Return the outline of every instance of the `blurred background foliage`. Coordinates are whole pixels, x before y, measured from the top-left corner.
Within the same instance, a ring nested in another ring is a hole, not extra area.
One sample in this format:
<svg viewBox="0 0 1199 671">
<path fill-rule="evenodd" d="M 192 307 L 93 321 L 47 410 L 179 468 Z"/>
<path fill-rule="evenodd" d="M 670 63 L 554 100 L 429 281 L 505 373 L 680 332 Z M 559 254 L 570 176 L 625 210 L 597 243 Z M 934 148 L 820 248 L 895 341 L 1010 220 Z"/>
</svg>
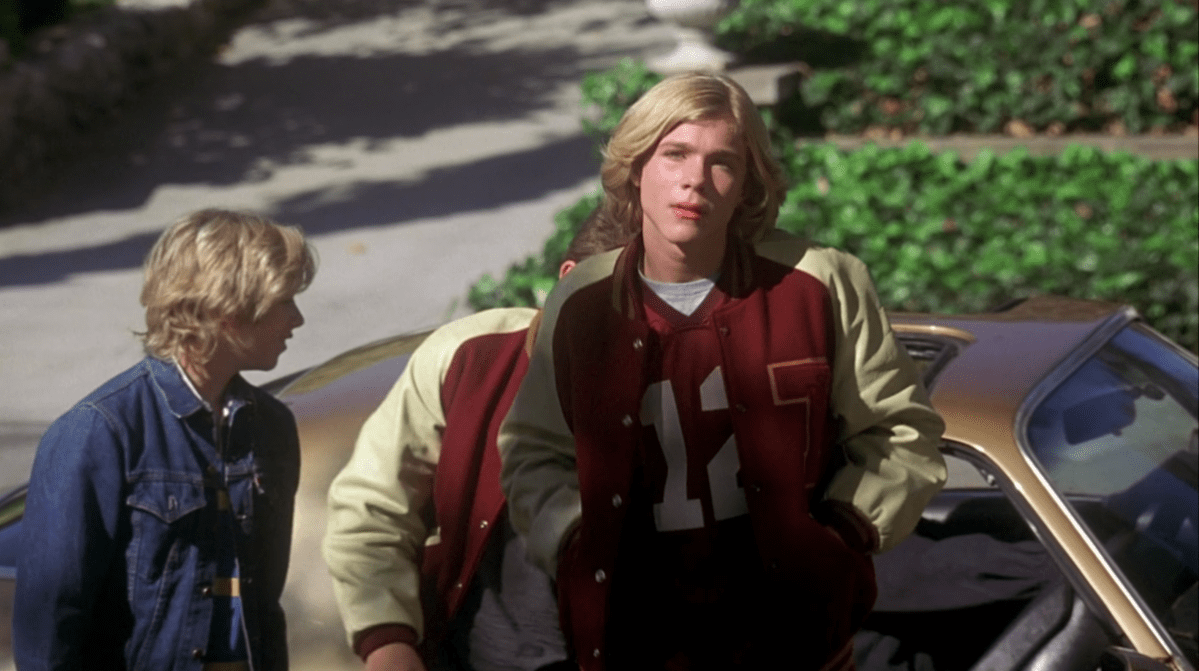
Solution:
<svg viewBox="0 0 1199 671">
<path fill-rule="evenodd" d="M 718 43 L 752 62 L 805 61 L 814 71 L 804 82 L 799 113 L 811 132 L 858 133 L 872 126 L 930 134 L 1013 131 L 1054 133 L 1104 130 L 1135 133 L 1172 130 L 1199 122 L 1199 12 L 1195 0 L 960 0 L 956 2 L 929 2 L 925 0 L 744 0 L 717 28 Z"/>
<path fill-rule="evenodd" d="M 1050 293 L 1132 304 L 1158 329 L 1192 351 L 1199 351 L 1199 167 L 1195 160 L 1154 160 L 1075 145 L 1056 157 L 1039 157 L 1020 149 L 1000 156 L 986 150 L 969 162 L 952 153 L 935 153 L 918 141 L 897 149 L 868 145 L 853 152 L 805 135 L 860 132 L 876 127 L 923 134 L 959 132 L 1175 132 L 1196 123 L 1196 92 L 1199 88 L 1199 27 L 1195 2 L 1096 2 L 1068 0 L 965 0 L 955 3 L 914 0 L 742 0 L 740 8 L 720 25 L 720 40 L 750 61 L 803 61 L 809 68 L 799 95 L 765 114 L 792 185 L 777 226 L 857 255 L 870 267 L 888 309 L 955 313 L 983 311 L 1031 294 Z M 601 196 L 594 193 L 557 215 L 555 232 L 541 254 L 512 265 L 501 279 L 484 276 L 468 297 L 473 308 L 541 304 L 554 282 L 562 250 Z M 661 78 L 636 61 L 626 61 L 612 69 L 587 75 L 581 85 L 587 110 L 584 126 L 602 146 L 627 107 Z"/>
<path fill-rule="evenodd" d="M 116 4 L 116 0 L 0 0 L 0 39 L 11 56 L 19 56 L 26 52 L 29 42 L 29 37 L 36 31 L 42 28 L 63 22 L 81 12 L 97 8 Z"/>
</svg>

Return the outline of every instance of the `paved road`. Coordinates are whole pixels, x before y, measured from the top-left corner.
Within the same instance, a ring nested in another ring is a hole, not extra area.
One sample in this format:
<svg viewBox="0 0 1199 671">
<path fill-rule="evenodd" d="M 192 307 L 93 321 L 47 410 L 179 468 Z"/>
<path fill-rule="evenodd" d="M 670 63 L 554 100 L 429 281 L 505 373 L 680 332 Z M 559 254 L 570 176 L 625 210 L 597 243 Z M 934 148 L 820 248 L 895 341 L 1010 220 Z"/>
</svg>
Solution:
<svg viewBox="0 0 1199 671">
<path fill-rule="evenodd" d="M 211 205 L 259 210 L 308 230 L 322 259 L 317 281 L 298 301 L 308 320 L 279 362 L 278 374 L 316 363 L 349 347 L 399 332 L 429 327 L 466 312 L 464 292 L 482 273 L 501 274 L 508 264 L 538 249 L 551 230 L 553 214 L 594 188 L 598 164 L 591 143 L 580 131 L 580 79 L 585 72 L 608 67 L 626 55 L 641 58 L 670 48 L 669 30 L 648 17 L 643 0 L 270 0 L 210 62 L 196 64 L 151 90 L 34 196 L 0 217 L 0 487 L 25 479 L 35 441 L 45 425 L 85 393 L 140 357 L 139 263 L 161 229 L 183 213 Z M 288 591 L 298 669 L 354 668 L 329 605 L 327 582 L 310 541 L 319 534 L 321 492 L 300 503 L 309 509 Z M 251 374 L 252 382 L 270 379 L 272 374 Z M 0 650 L 0 670 L 9 664 Z"/>
</svg>

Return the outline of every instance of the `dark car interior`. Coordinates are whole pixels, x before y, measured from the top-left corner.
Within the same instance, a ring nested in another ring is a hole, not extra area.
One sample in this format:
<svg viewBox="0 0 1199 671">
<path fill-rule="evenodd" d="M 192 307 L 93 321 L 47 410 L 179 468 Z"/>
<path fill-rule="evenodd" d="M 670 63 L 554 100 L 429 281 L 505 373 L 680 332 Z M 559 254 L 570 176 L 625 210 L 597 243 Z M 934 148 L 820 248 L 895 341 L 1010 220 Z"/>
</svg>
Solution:
<svg viewBox="0 0 1199 671">
<path fill-rule="evenodd" d="M 1000 490 L 949 490 L 941 492 L 926 510 L 914 534 L 893 550 L 875 558 L 880 593 L 875 609 L 855 639 L 855 662 L 862 671 L 906 670 L 919 671 L 1046 668 L 1064 671 L 1097 669 L 1104 649 L 1112 643 L 1111 637 L 1069 585 L 1022 516 Z"/>
</svg>

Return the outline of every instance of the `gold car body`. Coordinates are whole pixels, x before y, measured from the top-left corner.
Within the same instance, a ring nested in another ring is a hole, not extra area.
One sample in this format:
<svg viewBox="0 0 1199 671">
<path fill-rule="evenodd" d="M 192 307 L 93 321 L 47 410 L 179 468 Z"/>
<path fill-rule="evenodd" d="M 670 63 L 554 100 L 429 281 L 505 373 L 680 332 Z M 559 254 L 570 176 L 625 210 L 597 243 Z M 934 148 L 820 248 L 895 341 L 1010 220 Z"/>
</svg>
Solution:
<svg viewBox="0 0 1199 671">
<path fill-rule="evenodd" d="M 984 468 L 1008 484 L 1028 520 L 1036 520 L 1036 532 L 1049 551 L 1058 555 L 1060 566 L 1073 568 L 1066 576 L 1095 612 L 1106 612 L 1137 652 L 1180 669 L 1185 668 L 1171 651 L 1172 645 L 1153 623 L 1154 618 L 1091 533 L 1046 478 L 1023 441 L 1028 415 L 1040 400 L 1119 329 L 1139 318 L 1133 309 L 1115 304 L 1044 296 L 1027 300 L 1008 310 L 973 315 L 948 315 L 892 314 L 893 327 L 899 335 L 932 337 L 955 349 L 954 360 L 939 373 L 930 394 L 932 402 L 947 424 L 943 439 L 951 451 L 982 458 Z"/>
<path fill-rule="evenodd" d="M 1040 400 L 1118 330 L 1139 319 L 1135 311 L 1122 305 L 1045 296 L 1032 298 L 1000 312 L 963 315 L 891 314 L 893 328 L 909 348 L 926 348 L 931 355 L 915 358 L 937 375 L 930 389 L 932 401 L 945 420 L 944 451 L 976 466 L 989 478 L 984 480 L 971 471 L 977 488 L 998 482 L 1023 514 L 1086 604 L 1120 630 L 1134 651 L 1179 671 L 1191 669 L 1099 543 L 1047 479 L 1023 441 L 1028 414 Z M 297 419 L 304 458 L 301 481 L 301 498 L 307 491 L 309 500 L 297 499 L 297 528 L 323 529 L 323 499 L 331 481 L 348 460 L 361 425 L 387 394 L 413 351 L 428 334 L 420 333 L 390 338 L 354 349 L 315 367 L 266 385 L 290 406 Z M 11 604 L 11 576 L 0 575 L 0 603 Z M 340 636 L 315 631 L 295 632 L 300 640 Z M 10 497 L 6 512 L 20 516 L 19 501 Z M 293 573 L 306 570 L 296 565 L 298 547 L 293 550 Z M 1193 364 L 1195 355 L 1179 350 Z M 315 546 L 298 555 L 315 554 Z M 302 620 L 291 628 L 304 629 Z"/>
<path fill-rule="evenodd" d="M 1175 652 L 1149 611 L 1090 532 L 1047 480 L 1022 441 L 1027 414 L 1050 390 L 1118 330 L 1139 318 L 1134 309 L 1116 304 L 1041 295 L 1018 303 L 1009 309 L 989 313 L 960 315 L 891 313 L 893 327 L 904 341 L 926 341 L 946 353 L 931 389 L 931 400 L 946 422 L 945 443 L 947 451 L 963 457 L 1010 486 L 1005 488 L 1025 514 L 1076 590 L 1096 613 L 1105 613 L 1137 652 L 1183 671 L 1189 668 Z M 358 428 L 387 392 L 411 352 L 427 334 L 416 334 L 385 340 L 350 351 L 295 378 L 277 393 L 296 412 L 304 448 L 306 485 L 322 492 L 349 456 Z"/>
</svg>

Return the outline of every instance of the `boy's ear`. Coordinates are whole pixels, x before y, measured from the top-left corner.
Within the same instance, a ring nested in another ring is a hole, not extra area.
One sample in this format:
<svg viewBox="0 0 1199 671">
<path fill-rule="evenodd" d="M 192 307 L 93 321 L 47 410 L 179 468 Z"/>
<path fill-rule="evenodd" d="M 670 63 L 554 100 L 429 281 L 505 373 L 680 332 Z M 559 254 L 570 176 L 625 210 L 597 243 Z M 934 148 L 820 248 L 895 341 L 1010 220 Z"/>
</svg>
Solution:
<svg viewBox="0 0 1199 671">
<path fill-rule="evenodd" d="M 559 269 L 559 280 L 563 277 L 575 267 L 577 266 L 577 262 L 572 260 L 567 260 L 562 262 Z"/>
</svg>

